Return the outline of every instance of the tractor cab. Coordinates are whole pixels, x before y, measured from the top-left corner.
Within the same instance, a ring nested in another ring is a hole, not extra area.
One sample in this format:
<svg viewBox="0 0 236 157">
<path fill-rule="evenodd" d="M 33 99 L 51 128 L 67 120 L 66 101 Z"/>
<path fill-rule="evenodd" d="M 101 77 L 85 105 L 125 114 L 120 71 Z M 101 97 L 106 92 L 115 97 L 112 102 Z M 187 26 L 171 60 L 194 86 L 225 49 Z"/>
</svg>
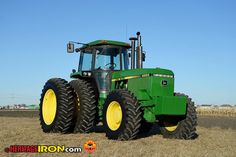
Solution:
<svg viewBox="0 0 236 157">
<path fill-rule="evenodd" d="M 127 43 L 122 42 L 107 40 L 96 40 L 96 41 L 85 44 L 80 48 L 75 49 L 76 52 L 80 52 L 80 56 L 78 70 L 77 72 L 75 69 L 71 75 L 72 78 L 83 78 L 87 79 L 94 78 L 96 82 L 99 93 L 108 93 L 110 89 L 111 83 L 112 72 L 116 71 L 127 70 L 129 69 L 129 63 L 128 50 L 131 46 Z M 70 49 L 74 47 L 70 42 L 67 47 L 67 52 L 74 51 Z"/>
</svg>

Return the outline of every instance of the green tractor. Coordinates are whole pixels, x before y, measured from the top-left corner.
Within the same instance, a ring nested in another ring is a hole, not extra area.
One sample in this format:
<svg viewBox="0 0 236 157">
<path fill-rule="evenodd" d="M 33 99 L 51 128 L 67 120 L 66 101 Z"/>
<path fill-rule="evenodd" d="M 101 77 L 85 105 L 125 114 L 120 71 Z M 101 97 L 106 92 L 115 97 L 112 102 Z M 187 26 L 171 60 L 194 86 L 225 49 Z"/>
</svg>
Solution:
<svg viewBox="0 0 236 157">
<path fill-rule="evenodd" d="M 142 47 L 140 33 L 137 31 L 137 37 L 130 37 L 131 45 L 127 43 L 109 40 L 98 40 L 83 45 L 79 48 L 74 48 L 74 43 L 79 44 L 82 43 L 70 42 L 66 45 L 68 53 L 76 52 L 80 52 L 80 56 L 78 70 L 73 69 L 70 77 L 74 79 L 68 83 L 66 80 L 59 78 L 53 78 L 47 81 L 42 91 L 40 102 L 40 121 L 43 132 L 56 132 L 67 133 L 72 132 L 87 133 L 91 132 L 98 123 L 102 122 L 106 135 L 109 139 L 128 140 L 136 138 L 138 134 L 147 133 L 156 122 L 159 126 L 161 132 L 165 138 L 192 139 L 196 136 L 197 117 L 194 102 L 186 95 L 174 92 L 174 73 L 170 70 L 158 68 L 143 68 L 143 63 L 145 60 L 145 54 Z"/>
</svg>

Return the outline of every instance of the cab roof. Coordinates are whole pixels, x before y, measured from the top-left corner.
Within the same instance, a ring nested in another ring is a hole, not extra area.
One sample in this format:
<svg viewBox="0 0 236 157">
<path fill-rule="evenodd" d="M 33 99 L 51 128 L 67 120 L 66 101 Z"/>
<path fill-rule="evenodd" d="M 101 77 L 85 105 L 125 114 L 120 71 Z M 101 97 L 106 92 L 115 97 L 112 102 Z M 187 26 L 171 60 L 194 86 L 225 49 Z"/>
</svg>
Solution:
<svg viewBox="0 0 236 157">
<path fill-rule="evenodd" d="M 129 43 L 117 41 L 109 40 L 95 40 L 95 41 L 87 43 L 88 44 L 83 45 L 80 49 L 85 49 L 93 46 L 108 45 L 120 46 L 122 47 L 129 48 L 131 47 Z"/>
</svg>

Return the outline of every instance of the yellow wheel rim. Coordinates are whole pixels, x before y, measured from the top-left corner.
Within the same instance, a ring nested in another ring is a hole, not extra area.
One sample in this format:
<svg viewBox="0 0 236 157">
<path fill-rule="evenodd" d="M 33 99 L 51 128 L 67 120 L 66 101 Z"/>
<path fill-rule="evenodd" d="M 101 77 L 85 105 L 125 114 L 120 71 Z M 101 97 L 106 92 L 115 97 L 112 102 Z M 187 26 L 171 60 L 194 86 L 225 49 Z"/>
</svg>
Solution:
<svg viewBox="0 0 236 157">
<path fill-rule="evenodd" d="M 116 101 L 112 101 L 109 105 L 106 112 L 106 120 L 109 128 L 114 131 L 118 129 L 120 127 L 122 120 L 122 110 L 120 104 Z"/>
<path fill-rule="evenodd" d="M 178 125 L 178 123 L 174 124 L 175 123 L 165 122 L 164 121 L 164 125 L 165 129 L 171 132 L 175 131 L 177 129 Z"/>
<path fill-rule="evenodd" d="M 42 112 L 44 122 L 48 125 L 49 125 L 54 121 L 56 114 L 57 104 L 56 100 L 56 96 L 55 92 L 51 89 L 48 89 L 45 94 L 43 99 Z"/>
<path fill-rule="evenodd" d="M 78 111 L 80 111 L 80 100 L 78 96 L 77 97 L 77 103 Z"/>
</svg>

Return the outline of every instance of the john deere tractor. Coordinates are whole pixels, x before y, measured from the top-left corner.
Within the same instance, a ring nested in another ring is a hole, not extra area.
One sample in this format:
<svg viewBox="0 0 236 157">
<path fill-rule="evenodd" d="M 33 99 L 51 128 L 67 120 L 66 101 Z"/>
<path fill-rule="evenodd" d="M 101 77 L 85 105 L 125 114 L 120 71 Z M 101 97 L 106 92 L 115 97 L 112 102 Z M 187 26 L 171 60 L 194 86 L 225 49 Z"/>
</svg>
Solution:
<svg viewBox="0 0 236 157">
<path fill-rule="evenodd" d="M 187 95 L 174 92 L 174 73 L 170 70 L 158 68 L 143 68 L 143 64 L 145 57 L 142 46 L 140 33 L 137 31 L 137 36 L 130 38 L 131 44 L 123 42 L 108 40 L 98 40 L 84 44 L 70 41 L 67 45 L 67 49 L 68 53 L 77 52 L 80 54 L 78 69 L 73 69 L 70 76 L 73 80 L 69 82 L 60 78 L 53 78 L 48 80 L 43 88 L 40 103 L 40 120 L 42 128 L 44 132 L 56 132 L 67 133 L 72 132 L 87 133 L 91 132 L 98 123 L 102 122 L 106 135 L 109 139 L 128 140 L 136 138 L 138 134 L 147 133 L 156 122 L 159 126 L 163 137 L 169 138 L 188 139 L 194 138 L 196 134 L 197 118 L 194 103 Z M 75 48 L 75 44 L 82 44 L 80 48 Z"/>
</svg>

